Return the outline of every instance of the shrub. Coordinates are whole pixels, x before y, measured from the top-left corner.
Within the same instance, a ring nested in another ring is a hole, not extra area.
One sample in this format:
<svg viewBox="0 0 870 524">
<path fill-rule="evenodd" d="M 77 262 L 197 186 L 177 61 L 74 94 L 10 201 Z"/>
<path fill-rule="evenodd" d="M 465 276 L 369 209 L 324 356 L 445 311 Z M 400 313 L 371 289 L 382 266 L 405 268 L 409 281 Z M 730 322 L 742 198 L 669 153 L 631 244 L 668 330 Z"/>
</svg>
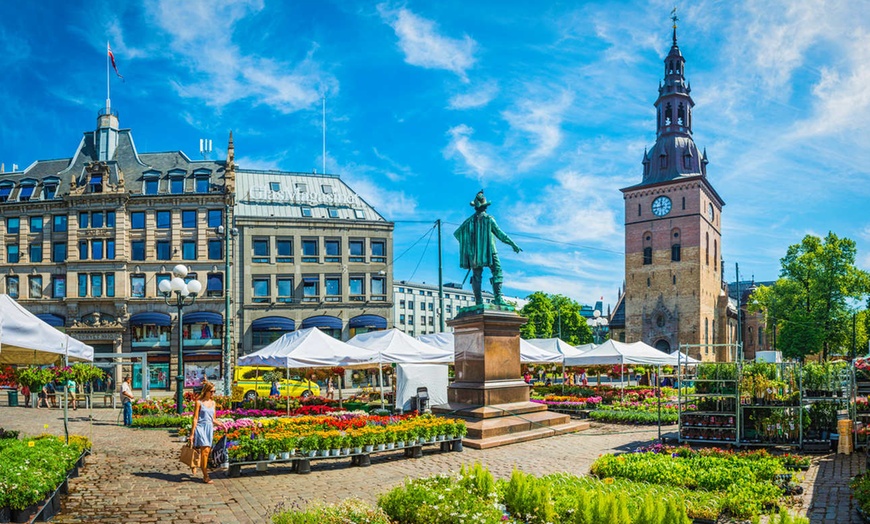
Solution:
<svg viewBox="0 0 870 524">
<path fill-rule="evenodd" d="M 387 524 L 391 524 L 390 518 L 379 508 L 375 508 L 358 499 L 347 499 L 336 505 L 328 505 L 321 503 L 314 503 L 303 511 L 283 511 L 272 516 L 272 524 Z"/>
</svg>

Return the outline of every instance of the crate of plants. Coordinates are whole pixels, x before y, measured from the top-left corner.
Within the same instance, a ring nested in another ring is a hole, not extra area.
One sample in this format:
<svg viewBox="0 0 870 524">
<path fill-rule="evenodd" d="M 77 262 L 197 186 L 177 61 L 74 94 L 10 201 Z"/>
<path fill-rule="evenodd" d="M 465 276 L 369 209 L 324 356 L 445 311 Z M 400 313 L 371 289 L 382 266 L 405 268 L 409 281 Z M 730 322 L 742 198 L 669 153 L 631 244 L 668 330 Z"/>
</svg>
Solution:
<svg viewBox="0 0 870 524">
<path fill-rule="evenodd" d="M 0 521 L 29 522 L 36 518 L 48 521 L 60 508 L 60 496 L 66 492 L 67 479 L 76 475 L 83 456 L 90 448 L 90 441 L 85 437 L 71 436 L 68 446 L 64 438 L 51 435 L 42 435 L 32 438 L 0 438 Z"/>
</svg>

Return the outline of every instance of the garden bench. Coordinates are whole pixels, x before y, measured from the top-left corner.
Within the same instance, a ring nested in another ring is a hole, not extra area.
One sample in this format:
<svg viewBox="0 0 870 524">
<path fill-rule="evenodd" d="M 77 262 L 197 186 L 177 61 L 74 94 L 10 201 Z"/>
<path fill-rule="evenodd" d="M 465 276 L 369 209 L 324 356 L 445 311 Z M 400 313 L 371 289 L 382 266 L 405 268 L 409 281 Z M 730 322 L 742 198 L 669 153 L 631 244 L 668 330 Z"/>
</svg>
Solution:
<svg viewBox="0 0 870 524">
<path fill-rule="evenodd" d="M 254 465 L 258 472 L 266 471 L 268 464 L 290 464 L 292 473 L 307 474 L 311 472 L 311 461 L 315 461 L 335 459 L 351 459 L 350 466 L 366 467 L 371 465 L 371 455 L 402 450 L 406 458 L 422 458 L 422 447 L 436 444 L 440 444 L 440 451 L 462 451 L 462 438 L 457 439 L 429 442 L 422 444 L 417 443 L 411 446 L 397 447 L 392 449 L 376 450 L 366 452 L 332 456 L 305 456 L 295 455 L 285 459 L 279 458 L 272 460 L 237 462 L 229 463 L 227 476 L 231 478 L 240 476 L 242 467 Z"/>
</svg>

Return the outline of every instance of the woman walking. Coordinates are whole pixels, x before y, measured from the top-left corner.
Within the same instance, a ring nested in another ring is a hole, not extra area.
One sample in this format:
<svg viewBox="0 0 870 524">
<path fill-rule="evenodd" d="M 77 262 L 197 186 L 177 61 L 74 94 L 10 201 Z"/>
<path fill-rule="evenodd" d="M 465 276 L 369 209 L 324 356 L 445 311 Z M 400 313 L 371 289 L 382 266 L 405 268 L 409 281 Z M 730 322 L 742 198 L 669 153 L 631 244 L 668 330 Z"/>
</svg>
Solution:
<svg viewBox="0 0 870 524">
<path fill-rule="evenodd" d="M 207 485 L 214 482 L 208 477 L 208 461 L 213 441 L 213 435 L 215 408 L 215 403 L 213 399 L 215 388 L 211 382 L 204 382 L 199 398 L 195 404 L 193 415 L 192 428 L 189 440 L 193 448 L 200 450 L 200 464 L 203 474 L 203 480 Z M 196 473 L 195 466 L 192 470 L 192 474 Z"/>
</svg>

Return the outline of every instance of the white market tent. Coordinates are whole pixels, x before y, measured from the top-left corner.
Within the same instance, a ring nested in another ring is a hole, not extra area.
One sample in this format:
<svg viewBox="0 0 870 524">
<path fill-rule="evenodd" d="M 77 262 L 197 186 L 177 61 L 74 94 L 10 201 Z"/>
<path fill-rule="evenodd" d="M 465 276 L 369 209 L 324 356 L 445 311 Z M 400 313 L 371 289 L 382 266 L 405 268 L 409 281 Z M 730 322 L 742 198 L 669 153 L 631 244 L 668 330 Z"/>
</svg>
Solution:
<svg viewBox="0 0 870 524">
<path fill-rule="evenodd" d="M 593 343 L 587 343 L 589 344 L 584 344 L 576 346 L 577 347 L 575 348 L 584 353 L 596 347 L 597 346 Z"/>
<path fill-rule="evenodd" d="M 94 347 L 85 344 L 56 329 L 34 315 L 6 294 L 0 294 L 0 364 L 37 364 L 41 365 L 55 363 L 67 356 L 69 361 L 93 361 Z"/>
<path fill-rule="evenodd" d="M 610 365 L 624 365 L 628 364 L 645 365 L 677 365 L 677 359 L 642 342 L 626 343 L 612 340 L 608 340 L 602 344 L 577 356 L 565 358 L 566 365 L 575 366 Z"/>
<path fill-rule="evenodd" d="M 692 357 L 685 353 L 681 355 L 679 350 L 675 350 L 675 351 L 669 354 L 675 359 L 679 359 L 680 364 L 684 365 L 701 363 L 701 361 Z"/>
<path fill-rule="evenodd" d="M 569 358 L 578 357 L 585 352 L 558 338 L 548 338 L 546 339 L 530 339 L 528 342 L 533 345 L 543 349 L 551 353 L 555 353 L 561 355 L 562 359 L 557 362 L 563 362 Z"/>
<path fill-rule="evenodd" d="M 453 363 L 454 355 L 452 347 L 448 349 L 438 345 L 432 345 L 420 339 L 414 338 L 395 328 L 386 330 L 369 332 L 357 335 L 348 341 L 348 344 L 377 352 L 379 356 L 379 362 L 383 364 L 394 363 L 445 364 Z"/>
<path fill-rule="evenodd" d="M 557 352 L 551 352 L 529 343 L 526 339 L 520 339 L 520 355 L 521 363 L 527 364 L 532 363 L 542 364 L 547 363 L 558 363 L 562 361 L 562 355 Z M 417 336 L 417 339 L 429 345 L 438 347 L 451 353 L 451 362 L 453 361 L 454 347 L 454 334 L 450 332 L 437 333 Z"/>
<path fill-rule="evenodd" d="M 351 345 L 336 339 L 326 334 L 318 328 L 306 328 L 285 334 L 269 345 L 253 353 L 238 358 L 238 365 L 251 366 L 266 366 L 292 368 L 319 367 L 333 367 L 337 366 L 348 367 L 376 363 L 378 356 L 376 352 Z"/>
</svg>

